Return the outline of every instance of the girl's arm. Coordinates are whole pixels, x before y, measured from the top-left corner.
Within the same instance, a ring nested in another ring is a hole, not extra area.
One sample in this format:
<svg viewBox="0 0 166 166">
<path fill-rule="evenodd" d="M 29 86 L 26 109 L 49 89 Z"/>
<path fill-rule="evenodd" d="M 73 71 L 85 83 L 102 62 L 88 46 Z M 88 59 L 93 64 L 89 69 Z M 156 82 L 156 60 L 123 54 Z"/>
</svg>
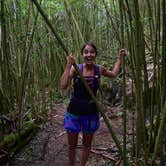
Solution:
<svg viewBox="0 0 166 166">
<path fill-rule="evenodd" d="M 73 57 L 71 53 L 68 57 L 67 55 L 67 62 L 66 67 L 63 74 L 62 75 L 60 81 L 60 85 L 61 89 L 66 89 L 70 84 L 73 77 L 74 77 L 75 71 L 74 67 L 72 66 L 75 62 L 75 60 L 74 55 Z"/>
<path fill-rule="evenodd" d="M 119 54 L 117 60 L 114 65 L 114 67 L 112 71 L 106 69 L 105 67 L 101 66 L 100 67 L 100 71 L 101 75 L 112 78 L 117 76 L 119 73 L 120 68 L 122 61 L 123 56 L 127 55 L 126 54 L 124 49 L 121 49 L 119 52 Z"/>
</svg>

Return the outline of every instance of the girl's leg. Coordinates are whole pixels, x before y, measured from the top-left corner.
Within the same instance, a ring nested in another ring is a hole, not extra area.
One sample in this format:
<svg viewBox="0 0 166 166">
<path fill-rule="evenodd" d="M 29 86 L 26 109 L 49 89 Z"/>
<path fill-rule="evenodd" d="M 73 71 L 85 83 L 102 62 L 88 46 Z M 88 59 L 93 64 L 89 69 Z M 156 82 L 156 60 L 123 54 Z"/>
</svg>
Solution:
<svg viewBox="0 0 166 166">
<path fill-rule="evenodd" d="M 88 159 L 91 148 L 91 146 L 93 138 L 93 134 L 87 134 L 83 133 L 83 150 L 81 162 L 81 166 L 85 166 Z"/>
<path fill-rule="evenodd" d="M 78 133 L 75 133 L 67 132 L 68 140 L 69 149 L 68 150 L 68 154 L 69 158 L 70 166 L 74 166 L 75 164 L 76 149 L 78 140 Z"/>
</svg>

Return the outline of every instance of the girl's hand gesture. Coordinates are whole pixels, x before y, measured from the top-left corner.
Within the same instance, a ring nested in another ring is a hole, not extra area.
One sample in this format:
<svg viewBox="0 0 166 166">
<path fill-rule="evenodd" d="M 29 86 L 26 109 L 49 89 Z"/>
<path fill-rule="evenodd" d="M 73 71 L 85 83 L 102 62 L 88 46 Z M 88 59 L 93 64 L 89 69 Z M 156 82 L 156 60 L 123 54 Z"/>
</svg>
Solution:
<svg viewBox="0 0 166 166">
<path fill-rule="evenodd" d="M 119 58 L 121 59 L 127 55 L 126 52 L 126 50 L 125 49 L 121 49 L 119 52 L 118 58 Z"/>
<path fill-rule="evenodd" d="M 67 55 L 67 64 L 68 66 L 72 66 L 75 62 L 75 58 L 71 53 L 68 57 Z"/>
</svg>

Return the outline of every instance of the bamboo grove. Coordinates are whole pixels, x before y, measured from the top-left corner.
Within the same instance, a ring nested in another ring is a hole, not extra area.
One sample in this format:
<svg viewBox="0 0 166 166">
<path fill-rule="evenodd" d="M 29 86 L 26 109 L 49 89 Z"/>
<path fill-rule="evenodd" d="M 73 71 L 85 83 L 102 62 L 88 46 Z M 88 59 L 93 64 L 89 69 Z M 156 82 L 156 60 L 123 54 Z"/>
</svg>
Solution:
<svg viewBox="0 0 166 166">
<path fill-rule="evenodd" d="M 8 135 L 14 134 L 28 124 L 40 124 L 46 120 L 48 112 L 51 108 L 52 102 L 63 102 L 64 97 L 59 88 L 59 80 L 64 68 L 66 61 L 66 53 L 71 52 L 76 55 L 79 64 L 81 61 L 80 48 L 84 41 L 92 41 L 96 44 L 99 54 L 97 61 L 108 67 L 113 64 L 118 50 L 123 47 L 129 52 L 123 63 L 123 93 L 124 97 L 122 110 L 123 112 L 123 140 L 118 140 L 116 134 L 111 127 L 111 122 L 106 120 L 107 127 L 110 127 L 110 132 L 119 150 L 123 165 L 143 165 L 162 164 L 166 148 L 165 121 L 166 123 L 166 28 L 166 12 L 166 0 L 100 0 L 102 1 L 94 0 L 90 1 L 86 0 L 82 0 L 78 1 L 74 0 L 51 0 L 47 1 L 43 0 L 6 0 L 6 1 L 1 0 L 0 17 L 0 42 L 1 40 L 0 52 L 0 148 L 2 148 Z M 131 78 L 132 86 L 130 95 L 126 94 L 126 75 Z M 132 134 L 128 136 L 126 122 L 130 121 L 132 130 Z M 36 1 L 41 10 L 34 5 Z M 149 64 L 151 64 L 151 72 L 149 73 Z M 45 19 L 40 13 L 44 13 Z M 31 132 L 26 128 L 27 133 Z M 129 104 L 129 98 L 131 103 Z"/>
</svg>

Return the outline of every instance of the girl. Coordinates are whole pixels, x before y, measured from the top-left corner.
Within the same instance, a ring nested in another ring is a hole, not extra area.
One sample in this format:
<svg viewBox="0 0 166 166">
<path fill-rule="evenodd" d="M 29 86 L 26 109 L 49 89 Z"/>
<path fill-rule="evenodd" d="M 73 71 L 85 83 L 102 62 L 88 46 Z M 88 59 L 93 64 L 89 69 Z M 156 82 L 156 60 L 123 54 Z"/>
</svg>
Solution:
<svg viewBox="0 0 166 166">
<path fill-rule="evenodd" d="M 94 103 L 86 89 L 82 83 L 79 76 L 77 74 L 74 67 L 72 65 L 76 62 L 74 57 L 71 53 L 67 58 L 67 64 L 64 72 L 61 78 L 60 84 L 62 89 L 66 89 L 73 79 L 73 85 L 74 91 L 69 103 L 66 114 L 64 118 L 64 128 L 66 129 L 68 138 L 69 149 L 68 153 L 69 157 L 70 166 L 74 166 L 75 162 L 76 150 L 78 139 L 78 135 L 81 130 L 83 134 L 82 141 L 83 147 L 83 151 L 81 161 L 81 166 L 85 166 L 88 159 L 91 147 L 93 136 L 99 127 L 99 115 L 96 107 Z M 81 52 L 83 59 L 83 63 L 78 65 L 80 71 L 83 77 L 91 89 L 95 96 L 99 87 L 99 80 L 101 75 L 105 76 L 110 78 L 115 77 L 118 75 L 122 59 L 125 54 L 125 50 L 123 49 L 120 50 L 117 60 L 112 71 L 108 70 L 104 67 L 95 63 L 95 61 L 97 54 L 97 50 L 96 46 L 92 43 L 88 42 L 88 43 L 84 44 L 81 50 Z"/>
</svg>

